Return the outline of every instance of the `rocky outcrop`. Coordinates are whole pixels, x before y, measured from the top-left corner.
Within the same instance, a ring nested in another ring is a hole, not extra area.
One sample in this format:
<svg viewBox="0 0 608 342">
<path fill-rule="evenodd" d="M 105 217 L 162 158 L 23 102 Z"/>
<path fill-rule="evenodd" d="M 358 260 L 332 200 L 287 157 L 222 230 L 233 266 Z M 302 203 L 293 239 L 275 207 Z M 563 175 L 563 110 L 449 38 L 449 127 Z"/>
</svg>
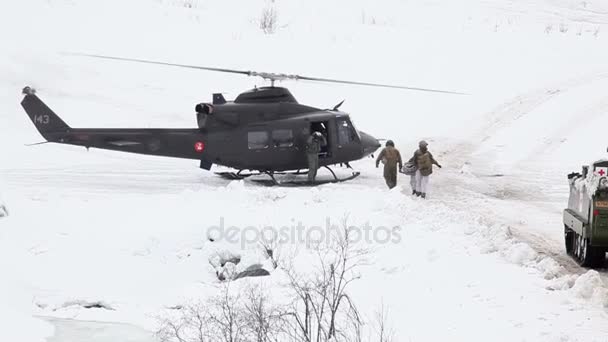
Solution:
<svg viewBox="0 0 608 342">
<path fill-rule="evenodd" d="M 251 266 L 244 271 L 237 274 L 233 279 L 235 280 L 241 278 L 248 277 L 269 276 L 270 272 L 265 269 L 261 267 L 261 265 L 257 264 Z"/>
</svg>

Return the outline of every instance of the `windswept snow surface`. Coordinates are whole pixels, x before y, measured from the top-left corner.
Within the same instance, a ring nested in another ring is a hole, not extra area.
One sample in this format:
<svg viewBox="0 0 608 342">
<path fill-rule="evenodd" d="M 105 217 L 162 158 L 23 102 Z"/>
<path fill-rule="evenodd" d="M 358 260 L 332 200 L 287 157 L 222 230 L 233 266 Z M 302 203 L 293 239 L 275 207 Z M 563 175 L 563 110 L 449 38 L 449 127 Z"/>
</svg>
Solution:
<svg viewBox="0 0 608 342">
<path fill-rule="evenodd" d="M 604 90 L 608 84 L 608 6 L 605 1 L 531 0 L 406 1 L 236 1 L 158 0 L 108 1 L 26 0 L 0 4 L 0 128 L 2 191 L 10 206 L 10 216 L 0 219 L 0 318 L 9 327 L 0 329 L 1 341 L 36 341 L 78 338 L 88 328 L 100 340 L 138 339 L 156 328 L 156 319 L 164 310 L 216 294 L 217 282 L 213 261 L 218 254 L 241 255 L 240 269 L 256 263 L 269 268 L 254 239 L 259 227 L 303 226 L 311 234 L 347 218 L 348 224 L 371 228 L 372 238 L 361 242 L 375 250 L 353 294 L 367 319 L 384 303 L 399 341 L 469 340 L 474 341 L 604 341 L 608 335 L 608 296 L 603 273 L 579 268 L 563 252 L 561 210 L 568 200 L 566 173 L 580 169 L 580 165 L 604 155 L 608 104 Z M 466 92 L 468 97 L 309 83 L 286 84 L 300 102 L 327 108 L 346 98 L 344 107 L 362 131 L 395 140 L 405 157 L 412 153 L 417 141 L 424 138 L 444 168 L 434 173 L 429 201 L 411 199 L 405 176 L 399 178 L 403 186 L 387 192 L 380 174 L 369 158 L 353 164 L 363 175 L 350 183 L 309 188 L 265 188 L 248 181 L 225 181 L 197 169 L 196 162 L 131 155 L 56 145 L 23 146 L 42 140 L 19 105 L 21 87 L 36 86 L 40 97 L 73 127 L 193 127 L 193 106 L 221 90 L 229 99 L 261 81 L 228 75 L 88 59 L 66 52 L 95 53 L 182 63 L 438 88 Z M 246 241 L 208 240 L 209 231 L 221 225 L 239 227 Z M 258 27 L 263 8 L 277 7 L 277 32 L 266 36 Z M 306 269 L 306 239 L 293 238 L 283 249 L 302 251 L 298 268 Z M 270 277 L 242 281 L 261 282 L 277 292 L 282 272 L 274 270 Z M 130 324 L 94 325 L 98 321 Z M 53 316 L 50 324 L 36 317 Z"/>
<path fill-rule="evenodd" d="M 10 229 L 11 224 L 10 217 L 5 216 L 8 211 L 2 198 L 2 187 L 5 184 L 0 184 L 0 244 L 2 249 L 0 263 L 0 269 L 2 273 L 2 280 L 0 284 L 0 321 L 4 322 L 0 331 L 0 341 L 7 341 L 21 340 L 26 341 L 37 341 L 41 342 L 45 341 L 45 337 L 51 336 L 55 330 L 52 325 L 39 319 L 32 317 L 35 313 L 33 302 L 33 293 L 27 289 L 29 285 L 23 278 L 19 277 L 20 270 L 22 266 L 19 262 L 27 254 L 26 250 L 7 243 L 11 236 Z"/>
</svg>

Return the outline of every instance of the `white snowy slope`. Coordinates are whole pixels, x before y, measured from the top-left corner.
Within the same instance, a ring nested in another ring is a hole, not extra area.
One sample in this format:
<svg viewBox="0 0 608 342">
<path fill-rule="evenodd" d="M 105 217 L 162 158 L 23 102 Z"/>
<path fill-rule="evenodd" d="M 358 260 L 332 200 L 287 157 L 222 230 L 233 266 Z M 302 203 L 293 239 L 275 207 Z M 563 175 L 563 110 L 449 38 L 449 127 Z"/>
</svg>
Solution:
<svg viewBox="0 0 608 342">
<path fill-rule="evenodd" d="M 0 341 L 68 341 L 90 335 L 98 341 L 149 340 L 160 312 L 216 293 L 217 278 L 212 263 L 218 253 L 241 255 L 243 268 L 257 262 L 269 267 L 254 245 L 207 240 L 208 228 L 221 224 L 241 227 L 324 226 L 347 217 L 350 224 L 397 228 L 399 241 L 368 244 L 376 251 L 352 294 L 364 315 L 369 317 L 385 302 L 398 340 L 605 341 L 608 334 L 608 294 L 604 271 L 588 271 L 573 264 L 563 250 L 561 212 L 569 194 L 565 174 L 604 155 L 608 105 L 604 90 L 608 84 L 608 4 L 604 1 L 544 0 L 388 1 L 260 1 L 147 0 L 119 1 L 26 0 L 0 3 L 0 130 L 2 194 L 10 206 L 10 216 L 0 219 L 0 301 Z M 39 96 L 72 127 L 194 127 L 193 104 L 210 100 L 212 92 L 224 92 L 228 99 L 262 81 L 238 76 L 87 59 L 66 52 L 95 53 L 172 62 L 397 84 L 461 91 L 471 95 L 458 96 L 310 83 L 285 83 L 300 102 L 327 109 L 345 98 L 344 110 L 351 113 L 358 128 L 377 137 L 393 139 L 407 157 L 424 137 L 444 169 L 434 171 L 429 201 L 411 199 L 405 176 L 397 189 L 387 192 L 380 172 L 369 158 L 352 164 L 363 174 L 352 182 L 309 189 L 263 187 L 248 181 L 226 181 L 198 169 L 196 162 L 124 154 L 56 145 L 23 146 L 42 140 L 19 105 L 23 85 L 36 86 Z M 263 8 L 271 7 L 277 9 L 277 31 L 268 36 L 258 27 Z M 255 280 L 277 290 L 281 273 Z M 305 243 L 296 241 L 285 248 L 305 250 Z"/>
</svg>

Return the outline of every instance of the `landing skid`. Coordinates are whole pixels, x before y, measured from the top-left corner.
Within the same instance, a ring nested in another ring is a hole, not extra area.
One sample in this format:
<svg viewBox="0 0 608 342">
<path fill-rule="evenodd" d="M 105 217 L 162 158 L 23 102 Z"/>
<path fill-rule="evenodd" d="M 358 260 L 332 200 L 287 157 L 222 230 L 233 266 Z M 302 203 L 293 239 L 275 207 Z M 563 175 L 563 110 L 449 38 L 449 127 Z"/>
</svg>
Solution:
<svg viewBox="0 0 608 342">
<path fill-rule="evenodd" d="M 244 179 L 248 177 L 269 174 L 269 172 L 242 172 L 245 170 L 240 170 L 237 172 L 217 172 L 215 173 L 223 178 L 231 180 L 240 180 Z M 308 173 L 308 169 L 304 171 L 298 170 L 294 172 L 274 172 L 274 174 L 287 175 L 303 175 Z"/>
<path fill-rule="evenodd" d="M 265 173 L 259 172 L 242 172 L 245 170 L 240 170 L 237 172 L 216 172 L 214 173 L 224 178 L 230 180 L 239 180 L 244 179 L 248 177 L 253 176 L 264 174 Z"/>
<path fill-rule="evenodd" d="M 279 181 L 274 177 L 277 175 L 304 175 L 308 174 L 308 170 L 303 171 L 298 169 L 296 172 L 272 172 L 268 171 L 264 172 L 242 172 L 245 170 L 241 170 L 237 172 L 216 172 L 217 175 L 229 180 L 241 180 L 253 176 L 264 175 L 268 175 L 270 179 L 255 179 L 252 181 L 268 186 L 314 186 L 333 183 L 339 183 L 351 180 L 359 176 L 360 172 L 353 171 L 351 176 L 343 178 L 339 178 L 331 168 L 327 166 L 323 166 L 332 173 L 333 179 L 323 180 L 317 180 L 313 182 L 309 182 L 308 180 L 297 180 Z M 350 164 L 346 166 L 350 168 Z"/>
<path fill-rule="evenodd" d="M 332 169 L 327 166 L 323 166 L 332 173 L 333 179 L 325 180 L 318 180 L 311 182 L 307 180 L 294 180 L 279 182 L 275 177 L 275 173 L 269 172 L 265 172 L 271 179 L 262 180 L 264 179 L 255 180 L 253 181 L 269 186 L 280 186 L 289 187 L 310 186 L 314 186 L 333 183 L 339 183 L 351 180 L 359 176 L 360 172 L 353 171 L 351 176 L 343 178 L 337 177 L 335 173 Z M 305 174 L 297 172 L 298 173 L 290 173 L 293 174 Z"/>
</svg>

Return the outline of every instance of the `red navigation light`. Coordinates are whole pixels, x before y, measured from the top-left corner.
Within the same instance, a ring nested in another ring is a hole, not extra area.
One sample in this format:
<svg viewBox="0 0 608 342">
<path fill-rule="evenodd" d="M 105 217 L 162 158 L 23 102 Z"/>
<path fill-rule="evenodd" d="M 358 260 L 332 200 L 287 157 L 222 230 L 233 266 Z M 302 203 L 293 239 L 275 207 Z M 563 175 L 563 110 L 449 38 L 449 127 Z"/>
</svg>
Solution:
<svg viewBox="0 0 608 342">
<path fill-rule="evenodd" d="M 194 144 L 194 150 L 197 152 L 203 152 L 205 146 L 204 142 L 199 141 Z"/>
</svg>

